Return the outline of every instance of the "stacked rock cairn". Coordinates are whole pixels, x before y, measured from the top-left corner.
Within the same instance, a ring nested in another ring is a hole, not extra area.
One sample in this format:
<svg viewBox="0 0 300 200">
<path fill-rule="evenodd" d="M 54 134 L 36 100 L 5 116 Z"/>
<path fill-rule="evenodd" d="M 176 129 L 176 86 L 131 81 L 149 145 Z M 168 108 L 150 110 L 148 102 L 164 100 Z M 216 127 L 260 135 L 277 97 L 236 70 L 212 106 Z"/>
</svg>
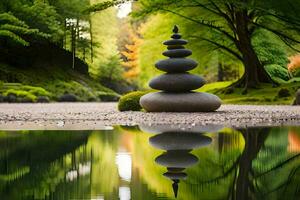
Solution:
<svg viewBox="0 0 300 200">
<path fill-rule="evenodd" d="M 185 57 L 192 55 L 192 51 L 184 48 L 188 41 L 181 39 L 181 35 L 178 33 L 179 29 L 175 24 L 173 31 L 172 39 L 164 42 L 163 44 L 167 46 L 167 50 L 163 52 L 163 55 L 169 57 L 169 59 L 160 60 L 155 65 L 156 69 L 166 72 L 166 73 L 152 79 L 148 85 L 153 89 L 162 91 L 160 92 L 149 93 L 143 96 L 140 100 L 141 105 L 147 112 L 209 112 L 217 110 L 221 105 L 221 100 L 216 95 L 200 92 L 192 92 L 205 84 L 205 80 L 201 77 L 189 73 L 189 71 L 197 67 L 198 63 L 193 60 Z"/>
</svg>

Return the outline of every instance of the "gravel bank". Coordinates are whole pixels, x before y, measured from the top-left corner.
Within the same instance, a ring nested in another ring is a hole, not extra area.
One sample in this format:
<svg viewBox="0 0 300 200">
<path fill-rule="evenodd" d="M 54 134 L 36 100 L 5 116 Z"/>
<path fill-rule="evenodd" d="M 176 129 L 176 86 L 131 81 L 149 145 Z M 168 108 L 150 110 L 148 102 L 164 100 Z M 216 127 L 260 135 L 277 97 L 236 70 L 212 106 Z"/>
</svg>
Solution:
<svg viewBox="0 0 300 200">
<path fill-rule="evenodd" d="M 190 126 L 210 124 L 222 125 L 236 128 L 248 126 L 293 125 L 300 125 L 300 106 L 274 106 L 234 105 L 223 105 L 217 112 L 209 113 L 155 113 L 133 112 L 118 112 L 116 108 L 116 103 L 53 103 L 49 104 L 0 104 L 0 129 L 89 129 L 98 129 L 109 128 L 105 126 L 115 125 L 158 124 L 174 124 Z"/>
</svg>

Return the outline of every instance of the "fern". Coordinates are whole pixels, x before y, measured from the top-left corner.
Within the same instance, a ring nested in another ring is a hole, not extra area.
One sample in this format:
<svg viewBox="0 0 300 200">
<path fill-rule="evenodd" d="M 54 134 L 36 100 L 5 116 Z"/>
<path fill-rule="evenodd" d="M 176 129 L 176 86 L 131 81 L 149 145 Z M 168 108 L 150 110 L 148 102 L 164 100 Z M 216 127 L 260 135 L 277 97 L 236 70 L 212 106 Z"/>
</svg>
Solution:
<svg viewBox="0 0 300 200">
<path fill-rule="evenodd" d="M 9 13 L 1 13 L 0 16 L 0 24 L 9 24 L 19 26 L 26 28 L 29 28 L 28 24 L 27 26 L 26 23 L 20 20 L 13 15 Z"/>
<path fill-rule="evenodd" d="M 6 30 L 1 30 L 0 28 L 0 38 L 4 38 L 14 42 L 21 45 L 25 46 L 29 46 L 29 43 L 16 34 L 10 31 Z"/>
<path fill-rule="evenodd" d="M 24 22 L 20 20 L 13 15 L 9 13 L 1 13 L 0 16 L 0 39 L 8 40 L 9 41 L 24 46 L 29 46 L 29 42 L 24 39 L 23 36 L 29 35 L 33 36 L 37 36 L 46 38 L 49 37 L 48 34 L 41 33 L 38 29 L 32 29 Z"/>
</svg>

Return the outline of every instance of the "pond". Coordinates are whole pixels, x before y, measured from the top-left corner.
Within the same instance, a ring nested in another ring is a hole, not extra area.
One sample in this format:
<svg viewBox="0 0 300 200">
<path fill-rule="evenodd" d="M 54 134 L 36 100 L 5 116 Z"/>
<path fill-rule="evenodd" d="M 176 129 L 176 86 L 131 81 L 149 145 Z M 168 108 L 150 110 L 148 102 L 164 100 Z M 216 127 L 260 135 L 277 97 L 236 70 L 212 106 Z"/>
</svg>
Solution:
<svg viewBox="0 0 300 200">
<path fill-rule="evenodd" d="M 191 200 L 210 199 L 298 199 L 300 192 L 300 127 L 267 127 L 236 129 L 212 126 L 191 128 L 166 126 L 147 126 L 143 125 L 131 127 L 116 126 L 106 130 L 92 131 L 0 131 L 0 200 L 39 199 L 88 199 L 107 200 L 112 199 L 133 200 L 178 199 Z"/>
</svg>

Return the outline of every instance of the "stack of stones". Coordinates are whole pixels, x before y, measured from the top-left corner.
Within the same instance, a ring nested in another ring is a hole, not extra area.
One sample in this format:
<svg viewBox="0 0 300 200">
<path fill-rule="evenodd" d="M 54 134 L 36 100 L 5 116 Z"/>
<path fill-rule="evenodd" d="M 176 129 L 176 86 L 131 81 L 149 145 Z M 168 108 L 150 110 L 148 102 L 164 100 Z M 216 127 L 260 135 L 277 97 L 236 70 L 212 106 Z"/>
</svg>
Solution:
<svg viewBox="0 0 300 200">
<path fill-rule="evenodd" d="M 163 91 L 161 92 L 150 93 L 143 96 L 140 100 L 141 105 L 147 112 L 208 112 L 217 110 L 221 105 L 221 100 L 216 96 L 211 94 L 198 92 L 191 92 L 201 87 L 205 84 L 205 80 L 201 77 L 189 73 L 187 72 L 197 67 L 198 63 L 191 59 L 185 57 L 192 55 L 192 51 L 184 48 L 188 41 L 181 39 L 181 35 L 177 32 L 179 27 L 175 26 L 170 40 L 165 41 L 163 44 L 167 46 L 167 50 L 162 54 L 170 58 L 168 59 L 162 60 L 156 63 L 155 67 L 159 70 L 166 72 L 166 73 L 155 78 L 150 81 L 149 86 L 154 89 Z"/>
</svg>

